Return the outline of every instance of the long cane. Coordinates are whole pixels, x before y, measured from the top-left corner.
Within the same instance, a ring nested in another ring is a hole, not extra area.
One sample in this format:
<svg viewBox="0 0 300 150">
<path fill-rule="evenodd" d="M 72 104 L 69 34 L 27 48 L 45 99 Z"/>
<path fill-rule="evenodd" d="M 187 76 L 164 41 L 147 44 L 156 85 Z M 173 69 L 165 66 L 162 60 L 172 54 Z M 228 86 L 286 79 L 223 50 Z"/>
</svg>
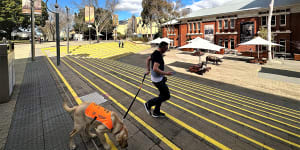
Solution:
<svg viewBox="0 0 300 150">
<path fill-rule="evenodd" d="M 144 74 L 144 76 L 141 84 L 138 91 L 130 105 L 128 109 L 123 118 L 123 121 L 125 119 L 134 102 L 142 87 L 144 81 L 147 74 Z"/>
</svg>

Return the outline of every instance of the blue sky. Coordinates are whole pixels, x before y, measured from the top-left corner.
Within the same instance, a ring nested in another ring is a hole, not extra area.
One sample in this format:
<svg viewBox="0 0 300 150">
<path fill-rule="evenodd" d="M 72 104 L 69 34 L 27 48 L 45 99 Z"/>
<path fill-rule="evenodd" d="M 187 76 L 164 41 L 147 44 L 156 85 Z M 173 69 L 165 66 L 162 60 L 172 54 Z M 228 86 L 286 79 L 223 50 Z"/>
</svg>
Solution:
<svg viewBox="0 0 300 150">
<path fill-rule="evenodd" d="M 119 0 L 119 4 L 116 7 L 116 11 L 115 13 L 119 15 L 119 20 L 129 19 L 132 15 L 139 16 L 140 16 L 140 12 L 142 11 L 142 7 L 141 4 L 142 0 Z M 193 12 L 194 11 L 204 8 L 209 8 L 218 6 L 223 4 L 231 0 L 182 0 L 183 8 L 191 8 Z M 57 0 L 60 7 L 65 8 L 65 6 L 67 6 L 71 8 L 71 12 L 78 11 L 78 5 L 77 7 L 75 3 L 80 4 L 82 0 Z M 103 7 L 105 2 L 105 0 L 98 0 L 100 6 Z M 55 0 L 48 0 L 48 6 L 55 3 Z"/>
</svg>

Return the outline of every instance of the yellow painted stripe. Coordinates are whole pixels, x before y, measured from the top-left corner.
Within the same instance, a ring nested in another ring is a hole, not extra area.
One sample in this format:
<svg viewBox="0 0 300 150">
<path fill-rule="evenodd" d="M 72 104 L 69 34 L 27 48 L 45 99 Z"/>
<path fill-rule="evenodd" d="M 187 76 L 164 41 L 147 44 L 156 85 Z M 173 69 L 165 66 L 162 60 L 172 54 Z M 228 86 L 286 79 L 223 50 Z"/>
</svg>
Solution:
<svg viewBox="0 0 300 150">
<path fill-rule="evenodd" d="M 214 93 L 215 94 L 211 94 L 206 92 L 205 94 L 213 96 L 227 101 L 241 105 L 245 107 L 246 107 L 259 111 L 275 116 L 281 118 L 297 123 L 300 123 L 299 120 L 295 120 L 279 115 L 263 110 L 253 107 L 237 102 L 236 101 L 239 101 L 241 100 L 234 98 L 231 99 L 237 100 L 235 101 L 222 97 L 218 96 Z M 177 86 L 172 82 L 171 81 L 169 85 L 171 85 L 182 90 L 195 94 L 201 96 L 211 99 L 210 97 L 204 96 L 206 95 L 200 94 L 199 92 L 195 92 L 191 91 L 195 88 L 185 86 L 181 84 L 178 86 Z M 300 129 L 300 127 L 295 126 L 282 121 L 281 121 L 268 117 L 258 114 L 259 116 L 285 125 L 298 129 Z M 280 112 L 263 107 L 262 108 L 269 110 L 274 111 L 278 113 L 280 113 Z M 118 71 L 123 71 L 120 69 L 124 69 L 124 68 L 114 65 L 114 66 L 119 68 L 120 70 Z M 257 115 L 257 113 L 251 112 L 253 111 L 249 111 L 247 112 L 252 113 L 256 115 Z M 140 77 L 135 75 L 131 73 L 131 75 L 135 76 L 140 78 Z M 290 117 L 295 117 L 296 119 L 300 119 L 300 118 L 293 116 Z M 110 65 L 109 63 L 105 63 L 104 61 L 105 65 Z M 253 106 L 260 107 L 262 106 L 256 105 Z M 282 113 L 285 115 L 288 115 L 289 117 L 289 114 Z M 188 90 L 188 89 L 192 89 L 192 90 Z M 127 70 L 126 70 L 127 72 L 129 71 Z M 212 99 L 212 100 L 216 100 L 214 99 Z M 240 107 L 237 108 L 240 109 Z M 135 74 L 137 74 L 136 72 Z M 225 104 L 227 104 L 226 102 Z M 251 105 L 253 105 L 252 103 Z"/>
<path fill-rule="evenodd" d="M 43 52 L 46 57 L 48 61 L 59 76 L 60 78 L 66 86 L 67 88 L 74 98 L 78 105 L 82 103 L 82 102 L 76 93 L 70 85 L 66 80 L 59 70 L 56 67 L 45 52 L 43 50 Z M 103 135 L 105 135 L 107 143 L 110 145 L 111 149 L 112 150 L 117 150 L 117 148 L 113 143 L 108 137 L 106 133 Z"/>
<path fill-rule="evenodd" d="M 297 115 L 299 115 L 299 113 L 295 113 L 290 111 L 288 111 L 284 109 L 274 107 L 270 105 L 267 105 L 263 103 L 255 102 L 252 101 L 248 102 L 250 100 L 247 99 L 233 95 L 231 96 L 228 94 L 223 94 L 217 91 L 211 91 L 211 89 L 205 88 L 198 88 L 190 84 L 178 81 L 177 84 L 184 85 L 182 84 L 186 85 L 193 86 L 195 91 L 195 88 L 201 90 L 196 92 L 206 91 L 207 94 L 208 94 L 207 92 L 212 92 L 213 94 L 217 94 L 221 96 L 227 97 L 232 99 L 238 101 L 258 107 L 271 111 L 284 115 L 298 119 L 300 119 Z M 291 119 L 289 120 L 294 122 L 299 123 L 299 121 L 295 121 Z M 254 104 L 257 103 L 261 105 Z M 245 100 L 249 100 L 248 101 L 243 101 Z M 243 99 L 245 99 L 244 100 L 240 100 Z M 262 105 L 264 106 L 259 106 Z M 266 108 L 269 107 L 271 108 Z M 288 113 L 285 113 L 286 112 Z M 289 113 L 291 114 L 288 114 Z"/>
<path fill-rule="evenodd" d="M 258 131 L 262 133 L 270 136 L 274 138 L 282 141 L 295 146 L 300 146 L 297 144 L 292 142 L 275 135 L 272 134 L 264 131 L 262 130 L 247 124 L 239 121 L 227 116 L 220 113 L 214 111 L 202 106 L 197 104 L 184 99 L 178 96 L 171 94 L 173 96 L 177 98 L 185 101 L 201 108 L 207 110 L 223 117 L 236 122 L 242 125 L 246 126 L 250 128 Z M 114 76 L 114 75 L 107 72 L 99 68 L 89 64 L 90 63 L 84 62 L 95 68 L 97 68 L 97 69 L 107 73 L 108 74 L 112 76 Z M 242 115 L 244 117 L 249 118 L 251 118 L 247 116 L 236 112 L 238 115 Z M 124 82 L 128 83 L 128 82 L 122 79 L 115 76 L 115 77 Z M 254 121 L 261 121 L 254 118 L 253 117 Z M 151 93 L 143 89 L 142 90 L 144 91 L 151 94 Z M 231 111 L 231 110 L 226 108 L 227 111 Z M 131 77 L 126 76 L 127 78 L 131 78 L 132 79 Z M 70 59 L 72 61 L 76 63 L 75 61 Z M 145 85 L 149 86 L 149 85 L 145 83 Z M 271 125 L 272 126 L 278 128 L 278 127 Z M 82 67 L 84 67 L 83 65 Z"/>
<path fill-rule="evenodd" d="M 179 148 L 165 137 L 160 133 L 153 128 L 141 119 L 133 113 L 130 111 L 128 114 L 136 120 L 151 132 L 166 144 L 172 149 L 177 149 L 175 150 L 181 149 Z M 87 81 L 102 93 L 108 93 L 102 89 L 79 72 L 75 69 L 69 64 L 63 60 L 62 60 L 66 65 L 83 78 Z M 122 109 L 125 111 L 127 111 L 127 108 L 120 103 L 115 99 L 112 97 L 108 95 L 109 100 L 110 99 Z"/>
<path fill-rule="evenodd" d="M 274 149 L 264 144 L 242 134 L 224 126 L 203 116 L 200 115 L 181 106 L 174 103 L 175 102 L 168 101 L 167 102 L 171 104 L 196 116 L 204 120 L 228 131 L 254 143 L 266 149 Z M 116 76 L 103 70 L 88 63 L 86 64 L 88 64 L 93 67 L 114 77 L 128 84 L 137 88 L 139 88 L 139 86 L 137 86 L 131 83 Z M 155 96 L 159 96 L 155 94 L 148 91 L 144 89 L 140 89 L 143 91 L 149 94 Z M 150 84 L 144 83 L 145 85 L 154 89 L 154 87 L 149 85 Z M 203 107 L 195 103 L 191 102 L 188 103 L 191 103 L 193 105 Z M 127 77 L 138 82 L 139 82 L 138 80 L 131 78 L 127 76 L 125 77 Z M 108 68 L 105 68 L 111 71 L 117 72 Z M 235 121 L 237 120 L 231 119 Z M 215 111 L 212 112 L 216 113 Z M 183 100 L 186 101 L 188 100 Z M 87 62 L 83 62 L 85 63 Z M 122 73 L 121 75 L 123 75 Z M 208 110 L 207 108 L 206 110 Z"/>
<path fill-rule="evenodd" d="M 268 126 L 272 127 L 276 129 L 287 133 L 295 136 L 300 137 L 300 135 L 297 134 L 284 129 L 278 127 L 265 122 L 259 120 L 252 117 L 247 116 L 243 114 L 236 112 L 221 106 L 215 104 L 191 95 L 185 93 L 172 88 L 168 88 L 178 93 L 180 93 L 187 96 L 201 101 L 212 105 L 217 107 L 222 108 L 236 114 L 246 118 Z M 249 111 L 245 109 L 229 104 L 225 103 L 226 104 L 232 107 L 240 109 L 244 111 L 249 112 L 251 113 L 251 111 Z M 224 103 L 224 102 L 202 95 L 200 95 L 206 97 L 206 98 L 214 100 L 221 103 Z M 294 126 L 277 120 L 276 121 L 280 123 L 289 125 L 295 128 L 299 128 L 296 126 Z M 263 116 L 268 119 L 275 121 L 275 119 L 268 117 Z M 133 80 L 136 80 L 128 76 L 121 74 L 122 75 Z M 254 114 L 255 114 L 262 117 L 262 116 L 262 115 L 252 112 Z M 112 71 L 114 71 L 110 69 L 111 67 L 110 68 L 104 67 L 105 68 L 110 70 Z M 122 72 L 122 70 L 117 70 L 120 72 Z M 90 65 L 96 68 L 98 68 L 92 65 Z M 130 75 L 134 76 L 136 75 L 132 74 Z M 145 79 L 145 80 L 150 82 L 149 80 Z M 155 87 L 148 85 L 153 88 Z M 142 78 L 137 76 L 136 76 L 138 78 Z M 182 89 L 183 88 L 177 87 L 178 88 Z M 145 85 L 147 85 L 146 82 Z M 118 73 L 117 71 L 116 73 Z"/>
<path fill-rule="evenodd" d="M 206 135 L 190 126 L 187 124 L 179 120 L 165 112 L 161 110 L 163 112 L 167 115 L 166 116 L 178 124 L 184 127 L 193 133 L 204 139 L 209 142 L 221 149 L 231 149 L 229 148 L 215 140 Z M 136 96 L 123 88 L 112 82 L 103 77 L 91 70 L 75 61 L 70 58 L 66 57 L 66 58 L 75 63 L 86 70 L 90 72 L 96 76 L 100 78 L 106 82 L 112 85 L 128 95 L 132 97 L 134 97 Z M 139 97 L 136 98 L 136 99 L 143 103 L 147 102 Z"/>
<path fill-rule="evenodd" d="M 249 97 L 242 95 L 219 89 L 201 84 L 190 81 L 184 79 L 180 79 L 176 77 L 170 77 L 170 82 L 171 80 L 177 82 L 181 85 L 183 84 L 202 90 L 206 90 L 207 92 L 211 92 L 212 90 L 216 90 L 213 92 L 223 96 L 230 95 L 234 97 L 235 97 L 246 100 L 263 105 L 267 107 L 271 107 L 273 109 L 278 109 L 281 111 L 283 111 L 291 113 L 300 116 L 300 114 L 295 112 L 300 112 L 300 111 L 299 111 L 282 106 L 274 104 L 259 100 Z M 137 70 L 138 70 L 142 72 L 144 70 L 139 67 L 133 66 L 129 64 L 122 63 L 117 61 L 109 60 L 105 60 L 110 62 L 110 64 L 122 65 L 122 67 L 134 68 L 132 69 Z M 220 93 L 216 92 L 215 91 L 221 91 Z M 244 101 L 242 101 L 246 103 L 248 103 Z M 251 103 L 248 102 L 250 105 Z M 219 94 L 222 93 L 224 94 Z M 252 99 L 254 100 L 249 100 Z M 258 104 L 257 106 L 259 106 Z M 230 99 L 230 96 L 229 97 Z M 243 98 L 244 97 L 246 98 Z M 274 107 L 275 106 L 277 107 Z M 280 108 L 277 108 L 278 107 Z"/>
</svg>

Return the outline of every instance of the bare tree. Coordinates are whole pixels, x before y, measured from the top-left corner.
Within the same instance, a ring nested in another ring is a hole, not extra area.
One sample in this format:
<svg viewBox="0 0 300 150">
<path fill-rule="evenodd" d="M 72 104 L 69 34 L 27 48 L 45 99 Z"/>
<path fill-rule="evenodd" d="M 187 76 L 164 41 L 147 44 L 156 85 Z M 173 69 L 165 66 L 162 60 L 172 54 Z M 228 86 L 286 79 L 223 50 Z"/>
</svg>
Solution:
<svg viewBox="0 0 300 150">
<path fill-rule="evenodd" d="M 143 10 L 141 14 L 143 21 L 143 25 L 147 25 L 150 26 L 151 38 L 152 39 L 153 39 L 152 34 L 152 23 L 154 22 L 159 26 L 164 22 L 173 18 L 177 18 L 179 15 L 178 11 L 181 6 L 181 2 L 180 0 L 176 0 L 176 2 L 174 2 L 171 0 L 143 0 L 142 3 Z"/>
<path fill-rule="evenodd" d="M 173 25 L 172 21 L 175 19 L 177 19 L 180 15 L 180 14 L 179 10 L 182 6 L 181 0 L 176 0 L 176 2 L 171 1 L 169 0 L 165 5 L 166 8 L 164 9 L 166 9 L 167 19 L 166 21 L 170 21 L 167 24 L 167 28 L 169 29 Z M 170 32 L 170 30 L 167 30 L 167 34 L 171 33 Z"/>
<path fill-rule="evenodd" d="M 55 17 L 53 13 L 50 13 L 49 16 L 48 20 L 47 20 L 45 25 L 44 27 L 40 27 L 40 28 L 43 33 L 45 39 L 52 40 L 52 41 L 55 40 L 55 35 L 56 31 L 55 26 Z"/>
<path fill-rule="evenodd" d="M 271 0 L 269 7 L 270 7 L 268 21 L 268 40 L 270 43 L 272 39 L 271 32 L 271 24 L 273 9 L 274 4 L 274 0 Z M 272 52 L 271 45 L 268 45 L 268 60 L 271 61 L 272 61 Z"/>
<path fill-rule="evenodd" d="M 112 18 L 112 14 L 113 14 L 115 10 L 115 6 L 117 5 L 118 1 L 116 0 L 106 0 L 105 8 L 100 8 L 96 9 L 95 14 L 95 21 L 94 23 L 96 31 L 97 38 L 97 42 L 99 42 L 99 36 L 98 36 L 106 26 L 110 23 Z"/>
</svg>

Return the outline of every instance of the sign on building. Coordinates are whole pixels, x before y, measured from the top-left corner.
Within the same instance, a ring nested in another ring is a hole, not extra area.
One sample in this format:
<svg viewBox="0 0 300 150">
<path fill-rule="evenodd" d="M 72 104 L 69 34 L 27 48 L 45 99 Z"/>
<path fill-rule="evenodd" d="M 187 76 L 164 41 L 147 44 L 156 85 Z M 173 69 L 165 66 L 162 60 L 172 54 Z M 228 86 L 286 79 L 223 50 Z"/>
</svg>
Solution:
<svg viewBox="0 0 300 150">
<path fill-rule="evenodd" d="M 90 6 L 85 6 L 85 22 L 88 23 L 94 23 L 95 19 L 94 14 L 94 7 L 93 6 L 89 7 Z"/>
<path fill-rule="evenodd" d="M 243 22 L 245 23 L 241 23 L 241 29 L 240 33 L 242 34 L 240 34 L 241 42 L 240 40 L 241 43 L 246 42 L 252 39 L 253 39 L 254 35 L 254 22 Z"/>
<path fill-rule="evenodd" d="M 119 24 L 118 17 L 119 16 L 115 14 L 114 16 L 113 14 L 113 26 L 118 26 Z"/>
<path fill-rule="evenodd" d="M 31 12 L 31 0 L 22 0 L 22 13 L 26 14 L 30 14 Z M 41 15 L 42 13 L 41 0 L 34 0 L 34 14 Z"/>
<path fill-rule="evenodd" d="M 205 25 L 204 28 L 204 39 L 205 39 L 212 42 L 213 44 L 214 42 L 214 25 L 213 24 L 211 25 Z"/>
</svg>

